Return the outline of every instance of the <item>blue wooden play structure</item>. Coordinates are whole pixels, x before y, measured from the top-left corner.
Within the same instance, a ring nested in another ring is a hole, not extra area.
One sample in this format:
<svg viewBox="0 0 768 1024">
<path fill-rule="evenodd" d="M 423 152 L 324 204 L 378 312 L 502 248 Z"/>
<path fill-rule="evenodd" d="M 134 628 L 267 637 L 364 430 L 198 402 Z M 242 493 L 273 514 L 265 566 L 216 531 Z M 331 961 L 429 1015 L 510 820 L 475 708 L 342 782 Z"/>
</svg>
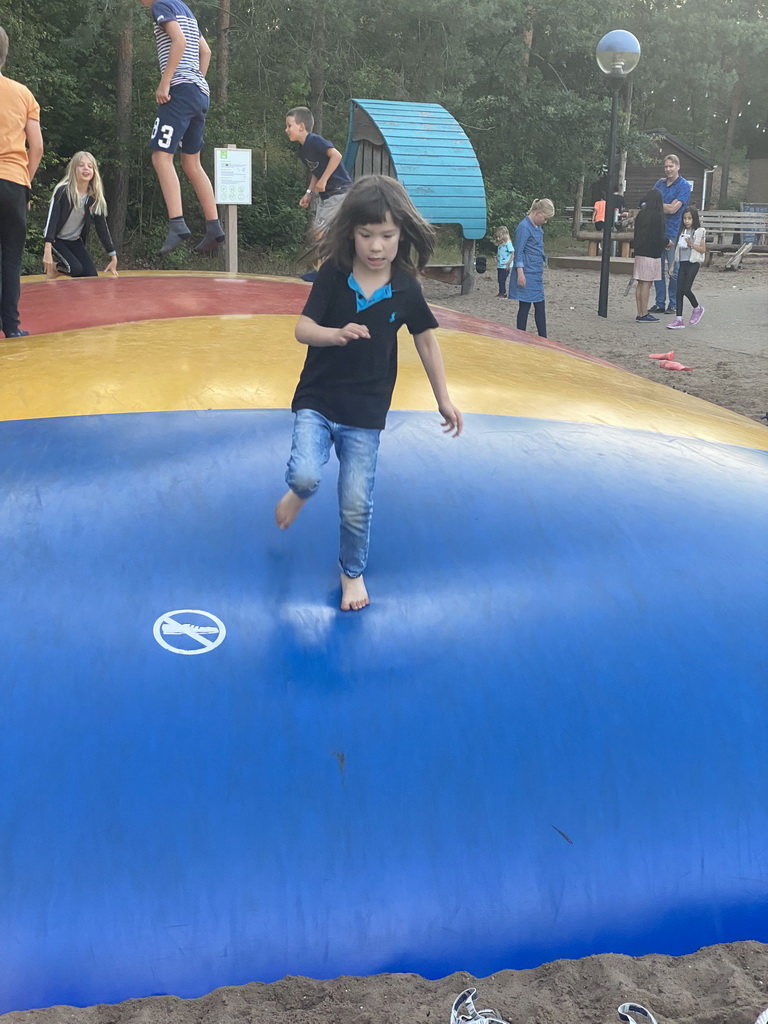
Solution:
<svg viewBox="0 0 768 1024">
<path fill-rule="evenodd" d="M 472 144 L 454 117 L 440 104 L 354 99 L 350 103 L 350 127 L 343 163 L 353 177 L 374 173 L 389 175 L 401 181 L 421 215 L 432 224 L 460 224 L 464 239 L 461 265 L 446 267 L 439 265 L 428 268 L 431 276 L 461 285 L 462 293 L 471 292 L 473 283 L 475 241 L 486 236 L 486 199 L 482 175 Z"/>
</svg>

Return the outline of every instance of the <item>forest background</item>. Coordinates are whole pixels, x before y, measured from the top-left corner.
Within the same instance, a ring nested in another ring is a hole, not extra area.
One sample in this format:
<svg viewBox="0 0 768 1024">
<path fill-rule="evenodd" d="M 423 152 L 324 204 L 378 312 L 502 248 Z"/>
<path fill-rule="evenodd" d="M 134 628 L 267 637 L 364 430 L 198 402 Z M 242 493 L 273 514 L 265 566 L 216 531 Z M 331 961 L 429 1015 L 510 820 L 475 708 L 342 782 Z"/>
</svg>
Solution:
<svg viewBox="0 0 768 1024">
<path fill-rule="evenodd" d="M 606 31 L 619 27 L 633 32 L 643 47 L 640 63 L 631 77 L 631 120 L 622 117 L 620 145 L 638 156 L 642 130 L 663 129 L 704 150 L 723 169 L 718 206 L 729 206 L 727 166 L 741 156 L 768 157 L 766 68 L 768 53 L 768 0 L 381 0 L 374 4 L 353 0 L 322 4 L 307 0 L 193 0 L 192 6 L 214 54 L 208 76 L 212 93 L 203 162 L 211 172 L 214 147 L 230 144 L 253 149 L 253 206 L 239 208 L 241 268 L 273 269 L 296 256 L 306 231 L 306 214 L 297 206 L 306 178 L 284 133 L 284 112 L 293 105 L 308 105 L 316 115 L 316 130 L 345 150 L 351 97 L 441 103 L 461 122 L 477 153 L 487 188 L 490 228 L 499 223 L 516 224 L 535 197 L 550 196 L 558 206 L 572 204 L 578 179 L 594 180 L 606 161 L 611 91 L 595 60 L 595 45 Z M 5 74 L 26 84 L 39 99 L 46 152 L 33 191 L 25 272 L 40 272 L 43 227 L 51 192 L 74 151 L 88 149 L 99 159 L 106 186 L 112 227 L 123 267 L 158 266 L 157 252 L 166 231 L 165 208 L 149 159 L 148 136 L 155 114 L 154 92 L 160 80 L 150 13 L 137 0 L 0 0 L 0 20 L 11 40 Z M 203 258 L 179 249 L 162 266 L 208 266 Z"/>
</svg>

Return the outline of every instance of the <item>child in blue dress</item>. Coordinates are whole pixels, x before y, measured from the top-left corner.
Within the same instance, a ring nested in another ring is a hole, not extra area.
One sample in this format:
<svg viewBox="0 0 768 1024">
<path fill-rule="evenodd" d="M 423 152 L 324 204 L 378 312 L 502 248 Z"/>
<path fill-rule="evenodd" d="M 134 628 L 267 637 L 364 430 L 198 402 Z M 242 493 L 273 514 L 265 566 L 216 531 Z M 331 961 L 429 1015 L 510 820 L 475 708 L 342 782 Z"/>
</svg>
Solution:
<svg viewBox="0 0 768 1024">
<path fill-rule="evenodd" d="M 497 260 L 498 298 L 507 298 L 507 282 L 514 255 L 514 247 L 511 242 L 508 228 L 503 225 L 497 228 L 494 236 L 497 247 Z"/>
<path fill-rule="evenodd" d="M 512 274 L 509 289 L 509 298 L 519 301 L 516 325 L 518 330 L 526 331 L 531 304 L 533 304 L 537 333 L 542 337 L 547 337 L 543 274 L 545 259 L 543 240 L 543 226 L 555 213 L 554 204 L 547 198 L 534 200 L 527 215 L 517 227 L 514 245 L 515 250 L 514 265 L 516 272 Z"/>
<path fill-rule="evenodd" d="M 291 454 L 286 475 L 288 490 L 275 508 L 277 526 L 286 530 L 319 486 L 322 470 L 334 446 L 339 462 L 341 610 L 360 610 L 370 602 L 362 575 L 367 563 L 373 494 L 379 440 L 391 402 L 397 371 L 397 333 L 403 324 L 409 330 L 435 396 L 445 432 L 457 437 L 462 431 L 462 415 L 449 398 L 441 352 L 432 329 L 438 325 L 423 296 L 415 275 L 426 263 L 434 244 L 434 230 L 417 212 L 402 185 L 394 179 L 373 174 L 356 180 L 323 238 L 320 253 L 324 260 L 295 330 L 296 339 L 308 347 L 305 363 L 291 406 L 295 416 Z"/>
</svg>

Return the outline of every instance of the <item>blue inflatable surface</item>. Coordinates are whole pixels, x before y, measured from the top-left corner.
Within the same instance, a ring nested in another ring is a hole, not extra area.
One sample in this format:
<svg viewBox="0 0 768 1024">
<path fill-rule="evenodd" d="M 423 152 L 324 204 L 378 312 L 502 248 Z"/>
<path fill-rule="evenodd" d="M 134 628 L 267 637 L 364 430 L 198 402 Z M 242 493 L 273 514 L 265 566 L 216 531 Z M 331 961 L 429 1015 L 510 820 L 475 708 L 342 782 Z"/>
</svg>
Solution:
<svg viewBox="0 0 768 1024">
<path fill-rule="evenodd" d="M 435 977 L 460 969 L 479 974 L 604 951 L 679 954 L 719 941 L 768 938 L 768 760 L 764 754 L 768 703 L 766 452 L 617 428 L 472 414 L 460 443 L 442 438 L 431 414 L 392 413 L 382 447 L 369 583 L 373 604 L 361 614 L 339 614 L 334 473 L 287 534 L 273 525 L 292 424 L 288 411 L 264 410 L 105 416 L 0 423 L 4 544 L 2 586 L 4 642 L 0 731 L 0 937 L 0 1011 L 59 1003 L 88 1004 L 157 993 L 197 996 L 218 986 L 299 974 L 321 977 L 403 970 Z"/>
</svg>

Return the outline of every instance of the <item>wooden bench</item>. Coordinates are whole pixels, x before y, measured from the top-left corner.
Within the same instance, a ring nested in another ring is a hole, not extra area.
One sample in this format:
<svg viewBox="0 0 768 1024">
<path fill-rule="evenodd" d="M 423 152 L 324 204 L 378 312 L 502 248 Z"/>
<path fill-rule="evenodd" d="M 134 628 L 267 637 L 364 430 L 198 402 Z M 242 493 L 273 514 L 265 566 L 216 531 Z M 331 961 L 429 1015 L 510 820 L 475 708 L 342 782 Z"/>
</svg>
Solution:
<svg viewBox="0 0 768 1024">
<path fill-rule="evenodd" d="M 423 269 L 422 273 L 427 277 L 445 283 L 460 286 L 462 295 L 469 294 L 473 291 L 477 269 L 476 265 L 475 240 L 464 238 L 462 242 L 462 264 L 436 263 L 427 264 Z M 487 257 L 481 257 L 483 267 L 487 266 Z"/>
<path fill-rule="evenodd" d="M 706 238 L 709 251 L 735 251 L 746 242 L 751 242 L 753 247 L 752 251 L 768 251 L 768 215 L 764 213 L 722 210 L 710 210 L 701 212 L 701 222 L 706 231 Z"/>
<path fill-rule="evenodd" d="M 439 264 L 428 264 L 423 268 L 422 273 L 427 278 L 439 281 L 446 284 L 457 285 L 461 286 L 464 282 L 465 268 L 463 264 L 453 264 L 441 263 Z"/>
<path fill-rule="evenodd" d="M 588 240 L 588 256 L 594 256 L 598 255 L 598 244 L 602 242 L 603 237 L 603 233 L 600 231 L 579 230 L 576 234 L 576 240 Z M 634 230 L 629 231 L 611 232 L 611 241 L 619 243 L 619 256 L 625 258 L 630 256 L 630 248 L 634 238 Z"/>
<path fill-rule="evenodd" d="M 571 222 L 574 230 L 593 230 L 593 220 L 594 206 L 581 206 L 579 209 L 580 213 L 578 229 L 574 221 L 576 207 L 570 206 L 564 209 L 565 214 Z"/>
</svg>

